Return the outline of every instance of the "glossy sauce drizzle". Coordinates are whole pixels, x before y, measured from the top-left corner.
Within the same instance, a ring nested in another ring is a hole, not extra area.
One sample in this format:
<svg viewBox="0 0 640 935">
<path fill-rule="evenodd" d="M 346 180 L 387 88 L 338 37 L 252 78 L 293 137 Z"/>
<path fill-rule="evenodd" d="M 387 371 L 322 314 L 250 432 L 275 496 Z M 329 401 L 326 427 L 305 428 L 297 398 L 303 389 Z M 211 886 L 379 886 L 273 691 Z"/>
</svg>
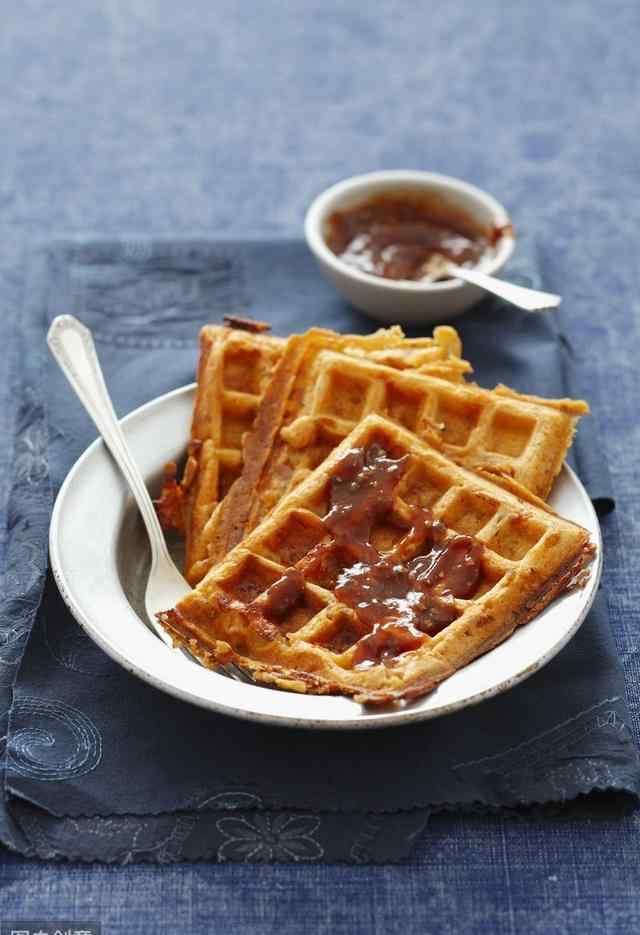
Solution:
<svg viewBox="0 0 640 935">
<path fill-rule="evenodd" d="M 402 543 L 415 554 L 410 558 L 403 557 L 402 545 L 387 555 L 381 555 L 371 543 L 371 533 L 376 521 L 393 515 L 393 491 L 408 467 L 408 455 L 394 461 L 379 444 L 373 443 L 365 449 L 353 449 L 343 459 L 332 478 L 329 511 L 324 521 L 340 548 L 353 556 L 354 562 L 341 571 L 334 590 L 339 601 L 353 609 L 360 621 L 370 632 L 355 644 L 354 665 L 364 667 L 389 661 L 402 653 L 418 647 L 426 635 L 434 636 L 457 617 L 454 599 L 472 596 L 480 578 L 482 545 L 468 536 L 455 535 L 447 538 L 445 528 L 428 510 L 413 507 L 410 523 L 394 520 L 407 531 Z"/>
<path fill-rule="evenodd" d="M 379 443 L 373 443 L 365 448 L 351 449 L 342 459 L 331 478 L 329 509 L 323 521 L 334 542 L 317 545 L 308 558 L 317 569 L 334 549 L 346 558 L 334 587 L 335 598 L 354 611 L 366 634 L 355 643 L 353 663 L 356 667 L 365 668 L 382 662 L 388 664 L 397 656 L 420 646 L 427 636 L 434 636 L 457 618 L 454 598 L 467 598 L 475 592 L 481 573 L 482 544 L 468 536 L 447 534 L 446 528 L 426 509 L 414 506 L 408 519 L 394 516 L 394 491 L 409 465 L 409 455 L 394 460 Z M 275 623 L 281 620 L 304 598 L 305 577 L 299 569 L 290 568 L 250 606 L 262 617 Z M 389 553 L 381 554 L 370 541 L 374 527 L 381 520 L 396 525 L 403 533 L 400 543 Z"/>
<path fill-rule="evenodd" d="M 270 619 L 281 619 L 298 604 L 304 593 L 304 579 L 300 571 L 294 568 L 288 568 L 284 575 L 274 582 L 260 598 L 259 607 L 264 616 Z"/>
</svg>

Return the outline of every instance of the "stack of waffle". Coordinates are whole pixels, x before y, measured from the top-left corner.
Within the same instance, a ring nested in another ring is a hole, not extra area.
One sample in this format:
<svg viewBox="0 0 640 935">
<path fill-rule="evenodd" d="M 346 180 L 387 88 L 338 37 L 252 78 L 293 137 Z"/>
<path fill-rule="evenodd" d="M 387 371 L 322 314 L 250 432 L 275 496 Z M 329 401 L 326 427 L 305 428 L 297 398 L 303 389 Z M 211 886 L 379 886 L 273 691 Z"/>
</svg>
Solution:
<svg viewBox="0 0 640 935">
<path fill-rule="evenodd" d="M 593 554 L 587 531 L 553 514 L 545 502 L 573 438 L 577 418 L 589 410 L 584 402 L 523 396 L 501 385 L 490 391 L 466 380 L 470 370 L 454 328 L 436 328 L 431 338 L 407 339 L 398 327 L 361 337 L 317 329 L 283 340 L 270 336 L 260 324 L 236 320 L 202 329 L 197 394 L 186 463 L 180 483 L 171 464 L 157 509 L 165 526 L 180 529 L 186 540 L 185 574 L 195 590 L 159 618 L 175 640 L 210 667 L 233 662 L 259 682 L 293 691 L 344 694 L 372 704 L 422 696 L 459 668 L 505 639 L 575 581 Z"/>
</svg>

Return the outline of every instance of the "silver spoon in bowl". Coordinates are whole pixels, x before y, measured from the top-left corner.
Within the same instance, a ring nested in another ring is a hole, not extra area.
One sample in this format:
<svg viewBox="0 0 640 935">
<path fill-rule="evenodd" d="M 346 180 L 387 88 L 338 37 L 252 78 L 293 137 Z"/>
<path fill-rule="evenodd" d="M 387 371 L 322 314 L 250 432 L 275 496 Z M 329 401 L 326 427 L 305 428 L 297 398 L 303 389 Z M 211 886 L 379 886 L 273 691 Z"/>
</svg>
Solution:
<svg viewBox="0 0 640 935">
<path fill-rule="evenodd" d="M 450 262 L 443 256 L 435 254 L 424 264 L 422 282 L 431 282 L 446 278 L 458 278 L 475 285 L 526 311 L 533 312 L 556 308 L 560 305 L 562 299 L 559 295 L 519 286 L 494 277 L 475 269 L 458 266 Z"/>
<path fill-rule="evenodd" d="M 144 480 L 127 444 L 109 395 L 90 330 L 72 315 L 59 315 L 52 323 L 47 336 L 47 342 L 52 354 L 93 421 L 127 482 L 139 509 L 147 531 L 151 550 L 151 566 L 145 592 L 145 608 L 148 625 L 164 643 L 173 648 L 173 641 L 158 621 L 156 614 L 174 607 L 191 589 L 170 556 L 162 529 Z M 250 681 L 249 677 L 233 666 L 219 667 L 226 674 L 241 681 Z M 198 661 L 193 655 L 183 650 L 177 650 L 194 662 Z"/>
</svg>

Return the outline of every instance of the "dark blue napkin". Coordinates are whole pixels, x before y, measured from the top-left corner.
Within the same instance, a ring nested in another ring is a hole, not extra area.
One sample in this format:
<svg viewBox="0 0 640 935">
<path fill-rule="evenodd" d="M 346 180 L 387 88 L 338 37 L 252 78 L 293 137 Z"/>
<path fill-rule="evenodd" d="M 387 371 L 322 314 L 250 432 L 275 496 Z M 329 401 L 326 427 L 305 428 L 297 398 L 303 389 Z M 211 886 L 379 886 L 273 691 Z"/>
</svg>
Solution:
<svg viewBox="0 0 640 935">
<path fill-rule="evenodd" d="M 280 335 L 316 324 L 360 332 L 371 329 L 371 322 L 344 305 L 322 279 L 304 245 L 297 241 L 101 241 L 78 239 L 35 250 L 28 269 L 21 329 L 6 349 L 14 364 L 16 413 L 13 481 L 0 638 L 2 710 L 11 706 L 8 723 L 0 833 L 7 844 L 29 855 L 120 861 L 185 859 L 388 862 L 405 857 L 434 808 L 521 808 L 541 803 L 562 803 L 595 790 L 619 791 L 635 797 L 640 790 L 640 761 L 628 731 L 622 674 L 609 631 L 606 603 L 601 595 L 577 636 L 546 668 L 505 695 L 454 715 L 402 729 L 351 733 L 316 733 L 261 726 L 215 715 L 170 698 L 126 673 L 92 644 L 68 613 L 46 569 L 46 533 L 53 498 L 67 471 L 96 433 L 45 349 L 44 337 L 52 316 L 71 311 L 92 328 L 114 401 L 120 414 L 193 378 L 198 327 L 229 313 L 268 319 Z M 571 394 L 577 384 L 570 349 L 554 315 L 534 316 L 488 301 L 457 323 L 478 380 L 488 386 L 499 380 L 526 391 L 552 395 Z M 578 470 L 603 513 L 613 505 L 606 464 L 597 441 L 596 418 L 584 419 L 575 450 Z M 521 282 L 539 285 L 539 270 L 531 249 L 521 243 L 508 275 Z"/>
</svg>

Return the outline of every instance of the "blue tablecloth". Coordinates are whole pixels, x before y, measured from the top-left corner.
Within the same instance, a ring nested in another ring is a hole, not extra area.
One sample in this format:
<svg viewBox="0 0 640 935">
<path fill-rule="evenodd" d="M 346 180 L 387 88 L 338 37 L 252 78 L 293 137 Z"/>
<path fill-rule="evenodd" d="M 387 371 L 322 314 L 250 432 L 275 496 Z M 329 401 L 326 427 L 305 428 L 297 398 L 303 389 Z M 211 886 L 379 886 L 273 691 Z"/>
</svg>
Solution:
<svg viewBox="0 0 640 935">
<path fill-rule="evenodd" d="M 26 245 L 50 231 L 145 232 L 298 233 L 305 207 L 315 193 L 337 178 L 374 168 L 412 166 L 461 175 L 490 189 L 510 208 L 517 227 L 542 241 L 546 286 L 565 295 L 565 315 L 611 467 L 618 511 L 606 524 L 605 587 L 625 672 L 633 733 L 639 737 L 638 655 L 640 526 L 637 503 L 637 246 L 637 106 L 640 72 L 637 50 L 640 11 L 634 2 L 503 3 L 492 0 L 475 9 L 459 0 L 423 7 L 404 0 L 368 8 L 331 2 L 245 4 L 140 0 L 106 6 L 92 1 L 74 9 L 31 0 L 4 10 L 0 39 L 0 215 L 3 233 L 0 273 L 1 328 L 12 328 L 12 312 L 21 300 L 21 261 Z M 552 820 L 438 816 L 409 866 L 379 868 L 214 866 L 130 867 L 58 866 L 5 856 L 0 865 L 0 918 L 101 919 L 105 932 L 235 931 L 297 933 L 302 927 L 335 933 L 408 931 L 618 933 L 640 929 L 638 819 L 602 816 Z M 0 356 L 0 430 L 8 434 L 6 395 L 11 388 Z M 0 502 L 4 502 L 12 450 L 0 450 Z"/>
</svg>

